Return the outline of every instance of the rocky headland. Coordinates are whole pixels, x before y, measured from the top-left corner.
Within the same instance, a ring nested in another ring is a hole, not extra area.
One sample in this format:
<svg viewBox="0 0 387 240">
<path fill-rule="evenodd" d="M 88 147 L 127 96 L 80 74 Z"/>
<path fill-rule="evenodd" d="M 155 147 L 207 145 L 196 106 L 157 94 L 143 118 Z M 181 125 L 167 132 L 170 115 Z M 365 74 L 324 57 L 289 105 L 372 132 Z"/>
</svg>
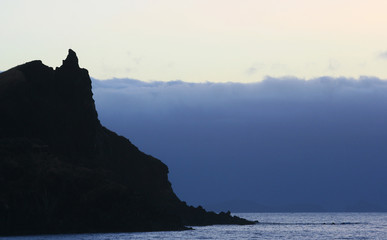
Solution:
<svg viewBox="0 0 387 240">
<path fill-rule="evenodd" d="M 191 226 L 219 224 L 253 224 L 251 222 L 223 212 L 219 214 L 205 211 L 202 207 L 189 206 L 175 195 L 168 179 L 168 167 L 159 160 L 142 152 L 127 139 L 103 127 L 99 121 L 92 96 L 91 81 L 87 70 L 79 67 L 77 55 L 70 49 L 68 55 L 61 66 L 54 69 L 45 65 L 39 60 L 25 63 L 0 74 L 0 235 L 48 234 L 55 233 L 114 232 L 174 230 L 184 230 Z"/>
</svg>

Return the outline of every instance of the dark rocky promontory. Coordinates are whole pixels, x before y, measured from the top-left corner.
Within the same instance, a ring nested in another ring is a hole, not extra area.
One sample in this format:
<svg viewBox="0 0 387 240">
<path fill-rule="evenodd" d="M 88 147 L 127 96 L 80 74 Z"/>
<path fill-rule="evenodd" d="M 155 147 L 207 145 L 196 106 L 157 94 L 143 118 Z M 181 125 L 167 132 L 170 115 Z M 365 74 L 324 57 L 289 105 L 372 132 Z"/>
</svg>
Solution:
<svg viewBox="0 0 387 240">
<path fill-rule="evenodd" d="M 119 232 L 173 230 L 184 230 L 189 226 L 219 224 L 252 224 L 252 222 L 232 216 L 228 213 L 217 214 L 198 208 L 188 206 L 175 195 L 168 179 L 168 167 L 159 160 L 142 152 L 127 139 L 103 127 L 99 121 L 92 96 L 91 81 L 87 70 L 79 67 L 76 53 L 69 49 L 69 53 L 62 66 L 55 69 L 44 65 L 41 61 L 34 61 L 18 66 L 0 74 L 0 235 L 97 232 Z"/>
</svg>

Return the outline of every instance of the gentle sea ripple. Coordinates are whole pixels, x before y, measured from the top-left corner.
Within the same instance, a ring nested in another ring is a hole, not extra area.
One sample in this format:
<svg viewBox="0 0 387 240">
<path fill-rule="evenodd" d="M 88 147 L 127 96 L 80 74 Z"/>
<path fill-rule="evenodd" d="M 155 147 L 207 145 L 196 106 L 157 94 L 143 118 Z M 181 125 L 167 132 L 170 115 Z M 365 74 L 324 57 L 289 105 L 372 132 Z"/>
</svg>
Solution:
<svg viewBox="0 0 387 240">
<path fill-rule="evenodd" d="M 236 215 L 252 220 L 257 220 L 261 223 L 249 226 L 221 226 L 195 227 L 195 230 L 190 231 L 172 232 L 130 233 L 98 234 L 53 235 L 12 237 L 0 237 L 0 239 L 9 240 L 71 240 L 75 239 L 84 240 L 117 240 L 136 239 L 140 240 L 151 239 L 253 239 L 265 239 L 308 240 L 312 239 L 321 240 L 343 239 L 363 240 L 367 239 L 378 240 L 383 240 L 387 239 L 387 213 L 241 213 Z"/>
</svg>

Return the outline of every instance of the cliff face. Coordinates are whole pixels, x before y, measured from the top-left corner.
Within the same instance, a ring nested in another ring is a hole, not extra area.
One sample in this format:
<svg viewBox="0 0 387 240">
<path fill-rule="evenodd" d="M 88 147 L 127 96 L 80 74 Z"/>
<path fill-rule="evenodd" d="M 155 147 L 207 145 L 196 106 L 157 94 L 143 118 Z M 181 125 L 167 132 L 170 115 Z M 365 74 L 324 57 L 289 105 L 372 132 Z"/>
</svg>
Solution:
<svg viewBox="0 0 387 240">
<path fill-rule="evenodd" d="M 0 235 L 83 232 L 145 231 L 164 230 L 182 230 L 188 225 L 231 224 L 250 224 L 251 222 L 225 214 L 208 213 L 201 208 L 190 207 L 176 197 L 168 180 L 168 168 L 159 160 L 140 151 L 128 140 L 103 127 L 99 122 L 92 95 L 90 78 L 87 70 L 79 68 L 76 53 L 71 50 L 60 68 L 53 69 L 46 66 L 40 61 L 34 61 L 18 66 L 0 74 Z"/>
<path fill-rule="evenodd" d="M 74 52 L 70 51 L 68 57 L 63 61 L 63 65 L 55 70 L 42 64 L 41 61 L 34 61 L 14 68 L 6 72 L 2 73 L 1 80 L 5 84 L 1 84 L 0 106 L 5 114 L 1 120 L 3 124 L 0 130 L 2 136 L 37 138 L 42 140 L 48 144 L 57 152 L 66 153 L 73 152 L 87 156 L 94 150 L 93 139 L 96 135 L 96 131 L 100 126 L 92 97 L 89 78 L 87 70 L 79 68 L 77 58 Z"/>
</svg>

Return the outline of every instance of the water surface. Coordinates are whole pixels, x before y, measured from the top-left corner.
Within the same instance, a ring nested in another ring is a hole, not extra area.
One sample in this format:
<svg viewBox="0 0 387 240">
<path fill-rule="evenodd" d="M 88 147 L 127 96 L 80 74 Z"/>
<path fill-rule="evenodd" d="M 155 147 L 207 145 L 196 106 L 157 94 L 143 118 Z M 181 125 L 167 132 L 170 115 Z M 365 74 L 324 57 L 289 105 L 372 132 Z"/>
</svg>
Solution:
<svg viewBox="0 0 387 240">
<path fill-rule="evenodd" d="M 139 240 L 152 239 L 256 239 L 267 239 L 308 240 L 313 239 L 318 240 L 347 239 L 359 240 L 372 239 L 381 240 L 387 239 L 387 213 L 240 213 L 235 215 L 251 220 L 258 220 L 260 224 L 246 226 L 221 225 L 202 227 L 194 227 L 195 230 L 175 232 L 126 233 L 86 234 L 46 235 L 34 236 L 6 237 L 0 238 L 6 240 L 71 240 L 75 239 L 84 240 L 116 240 L 135 239 Z"/>
</svg>

